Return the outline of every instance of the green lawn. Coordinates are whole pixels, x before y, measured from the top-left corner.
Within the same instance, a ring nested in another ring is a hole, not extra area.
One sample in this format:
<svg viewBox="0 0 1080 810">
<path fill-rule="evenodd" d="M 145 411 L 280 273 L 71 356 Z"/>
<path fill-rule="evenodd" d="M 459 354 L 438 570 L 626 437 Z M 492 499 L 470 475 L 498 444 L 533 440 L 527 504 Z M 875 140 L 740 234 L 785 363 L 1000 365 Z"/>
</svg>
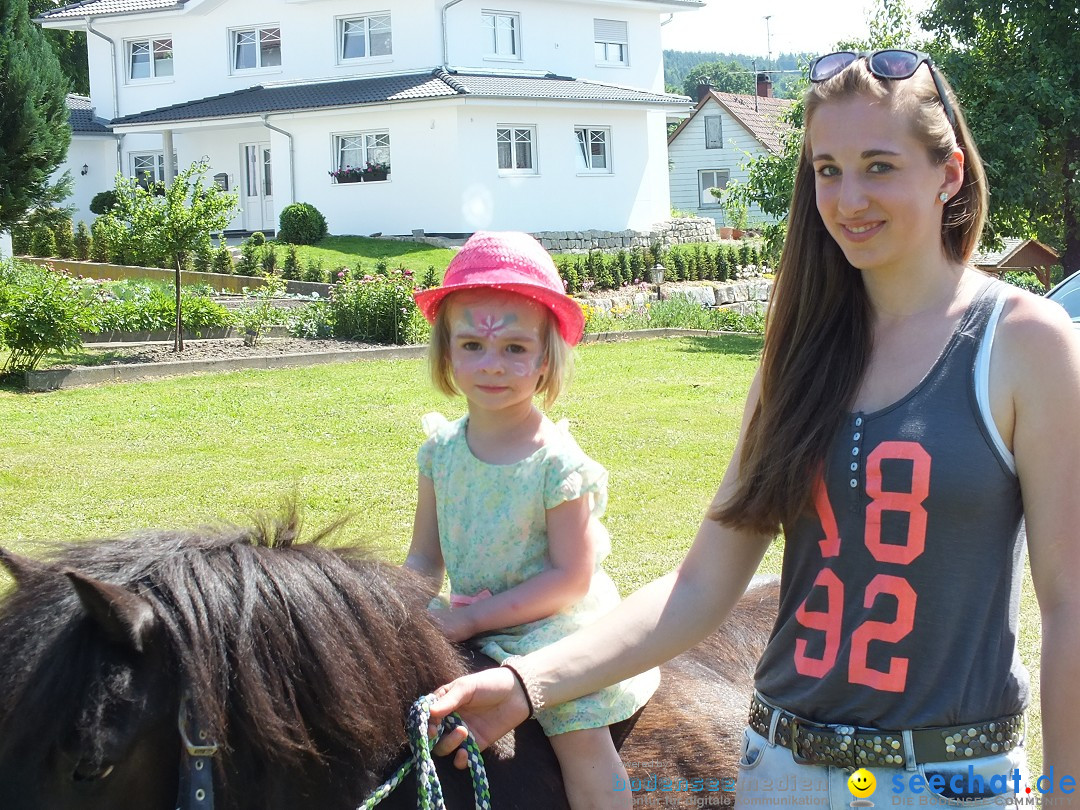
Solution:
<svg viewBox="0 0 1080 810">
<path fill-rule="evenodd" d="M 440 279 L 454 253 L 451 249 L 435 247 L 421 242 L 387 240 L 356 236 L 328 236 L 314 246 L 298 246 L 297 250 L 303 267 L 312 259 L 321 259 L 324 268 L 355 267 L 358 261 L 373 269 L 378 259 L 385 259 L 391 267 L 403 266 L 418 274 L 423 273 L 430 266 L 435 266 Z M 284 252 L 289 246 L 276 244 L 279 252 L 279 263 L 284 260 Z"/>
<path fill-rule="evenodd" d="M 304 508 L 308 526 L 320 526 L 346 510 L 355 516 L 343 539 L 364 538 L 394 562 L 402 559 L 407 548 L 415 499 L 415 451 L 421 440 L 420 415 L 435 409 L 454 417 L 463 411 L 462 401 L 448 401 L 430 388 L 422 360 L 365 362 L 276 371 L 250 371 L 26 395 L 0 388 L 0 546 L 32 555 L 50 540 L 98 537 L 144 526 L 186 526 L 219 520 L 242 521 L 255 510 L 270 509 L 283 497 L 295 495 Z M 571 388 L 550 413 L 554 419 L 568 417 L 579 444 L 611 472 L 608 526 L 615 548 L 606 565 L 624 593 L 673 567 L 685 553 L 732 451 L 742 405 L 762 345 L 757 338 L 729 336 L 591 344 L 581 348 Z M 1021 654 L 1036 675 L 1039 650 L 1038 612 L 1028 579 L 1022 610 Z M 1042 772 L 1037 704 L 1030 727 L 1032 773 Z M 763 571 L 779 572 L 780 542 L 767 555 Z"/>
</svg>

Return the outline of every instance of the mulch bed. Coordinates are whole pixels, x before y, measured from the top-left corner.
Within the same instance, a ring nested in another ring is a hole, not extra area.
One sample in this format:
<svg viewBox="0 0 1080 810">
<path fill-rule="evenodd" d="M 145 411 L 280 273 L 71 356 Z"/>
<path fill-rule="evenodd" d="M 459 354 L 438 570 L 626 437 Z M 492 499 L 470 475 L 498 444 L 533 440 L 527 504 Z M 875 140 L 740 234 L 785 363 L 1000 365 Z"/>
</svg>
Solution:
<svg viewBox="0 0 1080 810">
<path fill-rule="evenodd" d="M 84 347 L 86 354 L 105 355 L 107 359 L 93 365 L 98 366 L 186 361 L 219 360 L 277 355 L 323 353 L 372 348 L 377 344 L 333 339 L 271 338 L 262 339 L 256 346 L 246 346 L 241 338 L 215 340 L 187 340 L 181 353 L 174 352 L 172 343 L 139 344 Z M 49 368 L 74 368 L 83 364 L 73 362 L 51 366 Z"/>
</svg>

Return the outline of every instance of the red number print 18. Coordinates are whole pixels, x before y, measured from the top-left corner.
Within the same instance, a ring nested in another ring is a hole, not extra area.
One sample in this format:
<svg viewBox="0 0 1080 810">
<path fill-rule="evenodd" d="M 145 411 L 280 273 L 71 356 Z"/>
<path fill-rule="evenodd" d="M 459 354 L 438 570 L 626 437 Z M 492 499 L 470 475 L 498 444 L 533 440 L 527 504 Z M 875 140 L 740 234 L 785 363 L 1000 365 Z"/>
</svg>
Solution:
<svg viewBox="0 0 1080 810">
<path fill-rule="evenodd" d="M 928 514 L 923 504 L 929 494 L 931 457 L 919 443 L 902 441 L 881 442 L 866 458 L 866 491 L 871 500 L 866 509 L 864 542 L 876 561 L 906 566 L 924 552 Z M 906 578 L 879 573 L 869 583 L 864 594 L 863 608 L 871 608 L 880 595 L 893 596 L 897 603 L 895 618 L 889 622 L 865 620 L 853 632 L 848 674 L 849 681 L 883 691 L 900 692 L 904 690 L 909 662 L 908 658 L 892 657 L 887 670 L 875 670 L 868 665 L 869 646 L 871 641 L 898 642 L 913 630 L 917 595 Z M 844 584 L 833 570 L 824 567 L 815 578 L 814 585 L 826 588 L 826 610 L 809 610 L 805 600 L 796 611 L 795 617 L 805 628 L 825 633 L 822 658 L 807 656 L 807 640 L 802 638 L 796 640 L 794 656 L 796 672 L 820 679 L 828 674 L 836 663 L 841 638 L 844 595 Z M 823 558 L 839 556 L 841 543 L 835 513 L 829 500 L 823 478 L 819 475 L 814 491 L 814 503 L 825 537 L 818 543 Z M 910 492 L 886 491 L 882 489 L 882 462 L 886 460 L 907 460 L 912 462 L 912 483 Z M 887 511 L 908 513 L 907 534 L 903 544 L 882 542 L 882 515 Z"/>
</svg>

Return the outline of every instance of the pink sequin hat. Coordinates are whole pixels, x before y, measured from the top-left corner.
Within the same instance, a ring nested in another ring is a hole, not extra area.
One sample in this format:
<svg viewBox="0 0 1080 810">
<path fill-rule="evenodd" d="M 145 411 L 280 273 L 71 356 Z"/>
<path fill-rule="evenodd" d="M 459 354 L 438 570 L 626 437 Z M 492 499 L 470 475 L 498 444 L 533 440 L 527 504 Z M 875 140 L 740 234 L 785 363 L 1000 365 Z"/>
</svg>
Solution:
<svg viewBox="0 0 1080 810">
<path fill-rule="evenodd" d="M 535 238 L 523 232 L 479 232 L 474 234 L 451 261 L 443 278 L 442 286 L 413 293 L 417 305 L 429 322 L 434 322 L 440 304 L 449 293 L 465 290 L 489 288 L 517 293 L 536 301 L 549 309 L 555 317 L 560 334 L 572 346 L 581 340 L 584 327 L 584 316 L 580 305 L 565 293 L 563 282 L 551 257 Z"/>
</svg>

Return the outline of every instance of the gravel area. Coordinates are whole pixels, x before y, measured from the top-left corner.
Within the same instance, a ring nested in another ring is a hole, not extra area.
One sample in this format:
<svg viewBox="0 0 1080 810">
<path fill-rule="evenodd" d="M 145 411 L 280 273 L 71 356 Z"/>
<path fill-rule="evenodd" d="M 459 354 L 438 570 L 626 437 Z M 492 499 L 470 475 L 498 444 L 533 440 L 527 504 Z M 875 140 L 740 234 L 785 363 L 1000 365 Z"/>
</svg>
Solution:
<svg viewBox="0 0 1080 810">
<path fill-rule="evenodd" d="M 107 344 L 84 347 L 86 354 L 105 355 L 103 361 L 91 363 L 96 366 L 106 365 L 133 364 L 204 360 L 219 360 L 250 357 L 336 352 L 372 348 L 376 345 L 361 342 L 331 339 L 265 338 L 255 346 L 245 346 L 242 338 L 214 340 L 187 340 L 181 353 L 174 352 L 172 343 Z M 71 368 L 85 364 L 68 363 L 57 365 L 50 368 Z"/>
</svg>

